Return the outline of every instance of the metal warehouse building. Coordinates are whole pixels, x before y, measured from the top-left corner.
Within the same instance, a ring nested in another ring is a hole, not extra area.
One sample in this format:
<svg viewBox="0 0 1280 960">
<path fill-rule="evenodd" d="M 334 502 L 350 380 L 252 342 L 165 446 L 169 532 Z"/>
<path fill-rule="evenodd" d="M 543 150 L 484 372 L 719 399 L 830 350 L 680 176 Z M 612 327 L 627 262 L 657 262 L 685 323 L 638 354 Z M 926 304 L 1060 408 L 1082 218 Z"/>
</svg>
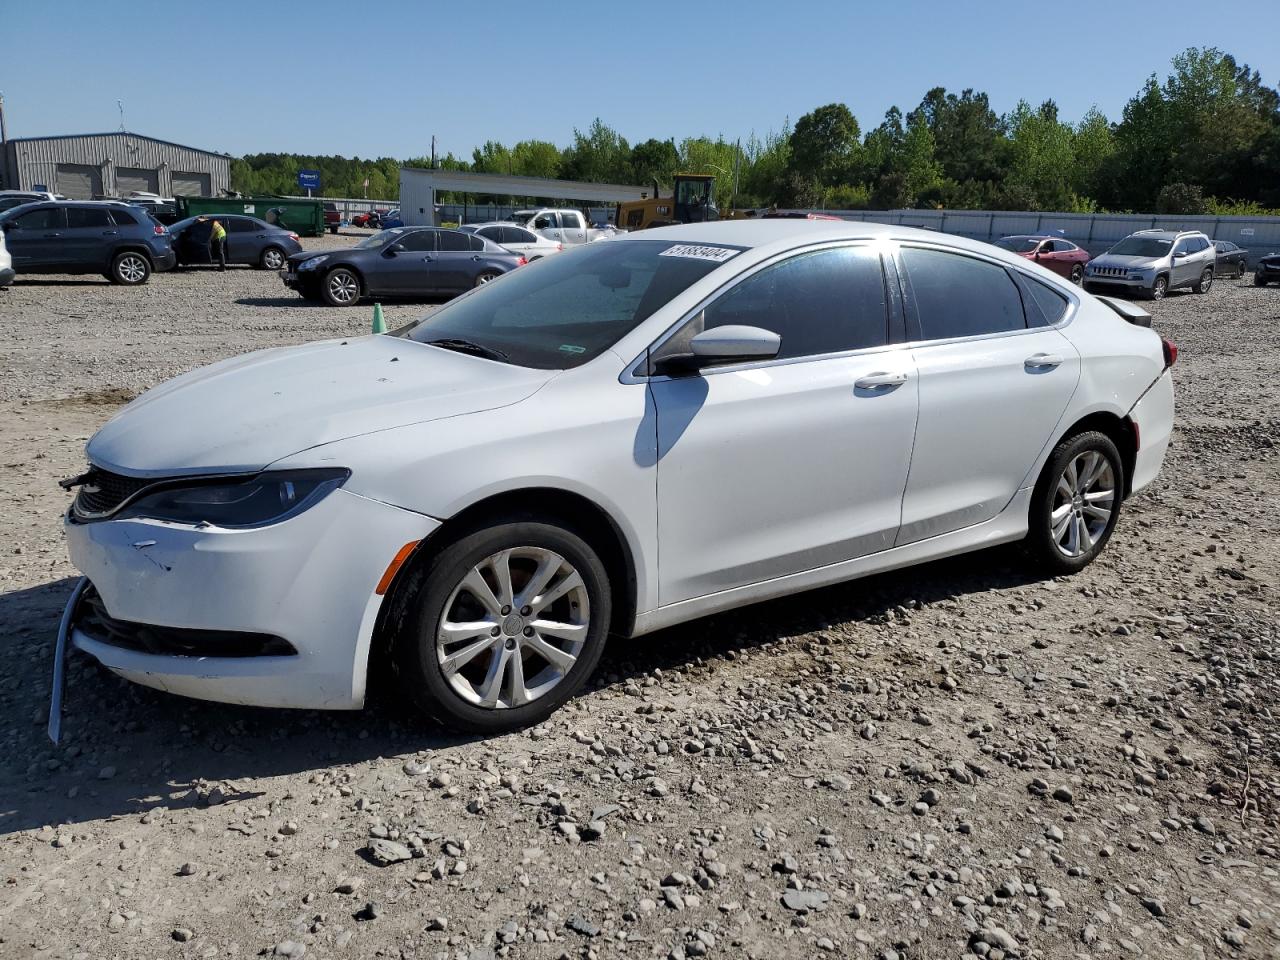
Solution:
<svg viewBox="0 0 1280 960">
<path fill-rule="evenodd" d="M 12 139 L 4 142 L 0 151 L 0 179 L 6 189 L 35 189 L 37 184 L 73 199 L 127 195 L 136 190 L 167 196 L 218 196 L 229 187 L 230 157 L 132 133 L 111 133 Z"/>
</svg>

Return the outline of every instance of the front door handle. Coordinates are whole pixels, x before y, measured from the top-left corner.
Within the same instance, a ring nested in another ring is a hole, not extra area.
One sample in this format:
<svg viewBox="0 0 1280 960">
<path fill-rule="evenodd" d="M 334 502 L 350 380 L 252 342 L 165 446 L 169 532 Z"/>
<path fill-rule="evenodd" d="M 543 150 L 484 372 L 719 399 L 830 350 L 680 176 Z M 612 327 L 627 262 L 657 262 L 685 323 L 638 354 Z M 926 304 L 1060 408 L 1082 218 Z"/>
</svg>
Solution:
<svg viewBox="0 0 1280 960">
<path fill-rule="evenodd" d="M 430 256 L 424 256 L 423 258 L 423 262 L 432 262 L 434 258 Z"/>
<path fill-rule="evenodd" d="M 60 238 L 62 235 L 56 232 L 50 232 L 52 233 L 47 233 L 43 235 L 46 238 Z"/>
<path fill-rule="evenodd" d="M 118 235 L 118 230 L 109 230 L 107 231 L 103 231 L 102 234 L 104 236 L 113 236 Z"/>
<path fill-rule="evenodd" d="M 862 390 L 891 389 L 901 385 L 907 381 L 908 375 L 902 372 L 878 372 L 855 379 L 855 388 Z"/>
<path fill-rule="evenodd" d="M 1025 359 L 1024 366 L 1029 369 L 1044 369 L 1056 367 L 1062 364 L 1065 358 L 1059 355 L 1043 353 L 1037 353 Z"/>
<path fill-rule="evenodd" d="M 477 262 L 481 260 L 481 257 L 478 255 L 473 255 L 471 258 L 472 260 Z"/>
</svg>

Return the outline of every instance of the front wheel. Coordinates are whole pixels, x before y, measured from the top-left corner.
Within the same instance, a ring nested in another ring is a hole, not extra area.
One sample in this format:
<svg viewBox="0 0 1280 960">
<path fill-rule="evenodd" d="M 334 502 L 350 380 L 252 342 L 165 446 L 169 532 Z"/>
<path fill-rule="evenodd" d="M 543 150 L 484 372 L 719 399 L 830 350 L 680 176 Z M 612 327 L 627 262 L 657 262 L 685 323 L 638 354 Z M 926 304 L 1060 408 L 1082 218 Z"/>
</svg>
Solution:
<svg viewBox="0 0 1280 960">
<path fill-rule="evenodd" d="M 152 269 L 150 261 L 145 255 L 134 251 L 125 251 L 116 255 L 112 262 L 109 278 L 113 283 L 124 285 L 139 285 L 145 283 L 149 277 Z"/>
<path fill-rule="evenodd" d="M 1165 298 L 1168 290 L 1168 281 L 1167 277 L 1159 276 L 1155 280 L 1149 294 L 1150 299 L 1155 300 L 1161 300 Z"/>
<path fill-rule="evenodd" d="M 265 249 L 260 256 L 260 265 L 262 269 L 273 271 L 278 271 L 283 267 L 285 260 L 284 252 L 280 248 L 272 246 Z"/>
<path fill-rule="evenodd" d="M 339 226 L 334 225 L 329 227 L 329 233 L 336 235 L 339 231 Z"/>
<path fill-rule="evenodd" d="M 1034 561 L 1049 571 L 1059 574 L 1074 573 L 1086 566 L 1100 553 L 1111 535 L 1119 516 L 1124 486 L 1123 464 L 1114 442 L 1102 432 L 1087 431 L 1061 441 L 1050 457 L 1034 490 L 1029 516 L 1029 530 L 1023 545 Z"/>
<path fill-rule="evenodd" d="M 466 535 L 438 552 L 403 588 L 411 591 L 394 648 L 392 665 L 407 695 L 428 713 L 450 728 L 487 734 L 512 730 L 540 722 L 581 689 L 597 665 L 606 639 L 611 613 L 611 592 L 607 572 L 593 548 L 574 532 L 550 523 L 528 520 L 499 522 Z"/>
<path fill-rule="evenodd" d="M 321 292 L 325 302 L 332 306 L 350 306 L 356 304 L 361 296 L 361 283 L 359 277 L 352 271 L 344 267 L 340 267 L 332 270 L 325 276 L 322 283 Z"/>
<path fill-rule="evenodd" d="M 1207 294 L 1212 287 L 1214 276 L 1212 268 L 1206 268 L 1202 273 L 1192 288 L 1194 293 L 1199 294 Z"/>
<path fill-rule="evenodd" d="M 1069 279 L 1073 284 L 1080 285 L 1082 282 L 1084 274 L 1084 269 L 1082 264 L 1076 264 L 1072 267 Z"/>
<path fill-rule="evenodd" d="M 1268 281 L 1263 276 L 1260 271 L 1256 271 L 1254 275 L 1253 284 L 1256 287 L 1265 287 Z"/>
</svg>

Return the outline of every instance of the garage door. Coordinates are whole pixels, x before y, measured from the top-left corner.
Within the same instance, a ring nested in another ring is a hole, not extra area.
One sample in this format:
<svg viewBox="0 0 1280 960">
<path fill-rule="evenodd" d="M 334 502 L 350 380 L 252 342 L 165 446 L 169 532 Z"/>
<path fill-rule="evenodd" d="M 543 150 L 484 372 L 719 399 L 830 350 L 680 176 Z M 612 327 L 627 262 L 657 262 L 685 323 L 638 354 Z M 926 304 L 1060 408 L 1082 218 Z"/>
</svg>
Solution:
<svg viewBox="0 0 1280 960">
<path fill-rule="evenodd" d="M 211 195 L 210 175 L 206 173 L 187 173 L 174 171 L 172 175 L 172 190 L 174 196 L 207 196 Z"/>
<path fill-rule="evenodd" d="M 118 195 L 124 197 L 135 191 L 143 192 L 158 193 L 158 171 L 138 168 L 132 168 L 116 167 L 116 185 Z"/>
<path fill-rule="evenodd" d="M 58 164 L 56 191 L 71 199 L 91 199 L 102 194 L 102 186 L 101 171 L 99 167 L 91 165 L 67 164 Z"/>
</svg>

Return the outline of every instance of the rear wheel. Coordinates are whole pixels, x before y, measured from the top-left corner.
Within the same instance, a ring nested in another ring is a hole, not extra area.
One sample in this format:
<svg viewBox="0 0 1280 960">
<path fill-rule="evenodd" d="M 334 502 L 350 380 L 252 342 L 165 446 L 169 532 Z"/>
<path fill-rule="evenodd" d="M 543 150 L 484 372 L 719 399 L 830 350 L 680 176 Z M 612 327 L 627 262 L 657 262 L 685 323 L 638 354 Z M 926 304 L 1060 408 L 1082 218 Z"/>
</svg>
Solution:
<svg viewBox="0 0 1280 960">
<path fill-rule="evenodd" d="M 361 285 L 360 278 L 350 269 L 343 267 L 337 267 L 324 276 L 321 288 L 322 297 L 330 306 L 350 306 L 356 304 L 361 296 Z"/>
<path fill-rule="evenodd" d="M 1084 269 L 1082 264 L 1077 263 L 1072 267 L 1069 280 L 1073 283 L 1078 285 L 1082 283 L 1084 273 Z"/>
<path fill-rule="evenodd" d="M 139 285 L 145 283 L 149 277 L 152 271 L 150 260 L 144 255 L 135 251 L 125 251 L 116 255 L 112 262 L 109 278 L 112 282 L 123 285 Z"/>
<path fill-rule="evenodd" d="M 339 225 L 333 225 L 329 227 L 329 232 L 336 235 L 339 230 Z"/>
<path fill-rule="evenodd" d="M 260 265 L 262 269 L 274 271 L 278 271 L 283 267 L 285 260 L 285 253 L 278 247 L 273 246 L 265 248 L 260 257 Z"/>
<path fill-rule="evenodd" d="M 1214 276 L 1212 268 L 1206 268 L 1192 288 L 1196 294 L 1207 294 L 1212 287 Z"/>
<path fill-rule="evenodd" d="M 498 278 L 502 274 L 492 271 L 485 271 L 478 275 L 475 281 L 475 286 L 479 286 L 484 285 Z"/>
<path fill-rule="evenodd" d="M 1253 283 L 1255 287 L 1262 287 L 1266 286 L 1268 281 L 1264 278 L 1260 271 L 1255 271 Z"/>
<path fill-rule="evenodd" d="M 1054 449 L 1034 490 L 1029 517 L 1029 531 L 1023 545 L 1035 561 L 1053 573 L 1074 573 L 1089 564 L 1103 549 L 1119 517 L 1124 486 L 1123 464 L 1114 442 L 1102 432 L 1088 431 L 1065 439 Z"/>
<path fill-rule="evenodd" d="M 611 592 L 605 567 L 591 546 L 574 532 L 550 523 L 521 520 L 495 523 L 464 536 L 435 554 L 404 588 L 412 591 L 394 649 L 393 668 L 408 696 L 431 715 L 452 728 L 482 733 L 502 732 L 540 722 L 581 689 L 598 663 L 606 638 L 611 612 Z"/>
</svg>

